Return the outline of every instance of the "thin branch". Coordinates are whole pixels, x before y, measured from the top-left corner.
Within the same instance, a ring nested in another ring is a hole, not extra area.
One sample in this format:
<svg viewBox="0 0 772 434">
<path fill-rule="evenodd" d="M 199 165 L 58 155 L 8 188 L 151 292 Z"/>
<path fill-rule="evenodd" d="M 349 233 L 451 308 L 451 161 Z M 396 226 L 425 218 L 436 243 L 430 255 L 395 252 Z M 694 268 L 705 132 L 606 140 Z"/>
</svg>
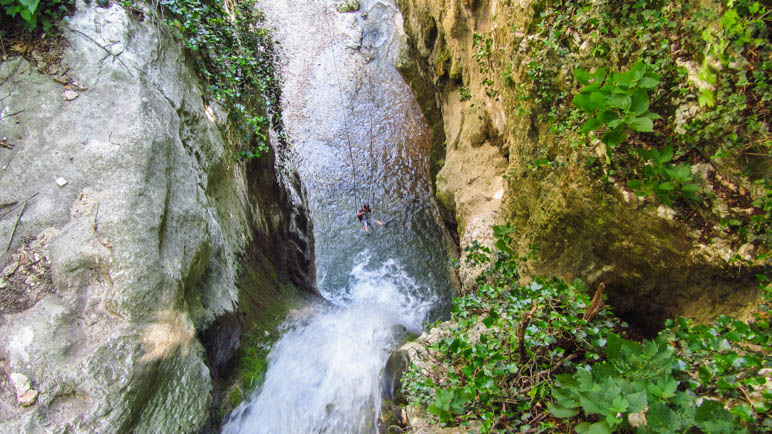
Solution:
<svg viewBox="0 0 772 434">
<path fill-rule="evenodd" d="M 114 60 L 117 60 L 131 75 L 131 71 L 125 63 L 115 54 L 105 46 L 102 45 L 93 38 L 87 34 L 76 29 L 68 27 L 68 29 L 85 37 L 104 50 L 108 55 L 112 56 Z"/>
<path fill-rule="evenodd" d="M 17 204 L 12 208 L 8 210 L 2 214 L 0 214 L 0 218 L 4 218 L 5 217 L 20 206 L 21 206 L 39 194 L 37 193 L 34 194 L 23 201 Z"/>
<path fill-rule="evenodd" d="M 23 204 L 23 205 L 13 226 L 11 234 L 9 238 L 8 244 L 6 250 L 7 251 L 9 251 L 11 247 L 13 238 L 14 238 L 17 227 L 18 224 L 26 208 L 27 201 L 26 203 L 26 200 Z"/>
<path fill-rule="evenodd" d="M 4 119 L 12 117 L 24 112 L 25 110 L 23 109 L 16 112 L 0 117 L 0 121 L 4 120 Z"/>
</svg>

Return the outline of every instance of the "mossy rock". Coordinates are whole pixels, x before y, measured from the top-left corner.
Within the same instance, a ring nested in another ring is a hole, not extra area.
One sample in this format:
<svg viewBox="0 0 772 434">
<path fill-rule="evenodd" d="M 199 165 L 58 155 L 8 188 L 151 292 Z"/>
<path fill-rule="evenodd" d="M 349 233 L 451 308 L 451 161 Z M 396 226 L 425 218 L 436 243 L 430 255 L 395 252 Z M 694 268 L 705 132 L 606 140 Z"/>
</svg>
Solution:
<svg viewBox="0 0 772 434">
<path fill-rule="evenodd" d="M 337 11 L 343 13 L 351 12 L 355 12 L 360 10 L 360 4 L 359 0 L 350 0 L 338 3 L 336 7 Z"/>
</svg>

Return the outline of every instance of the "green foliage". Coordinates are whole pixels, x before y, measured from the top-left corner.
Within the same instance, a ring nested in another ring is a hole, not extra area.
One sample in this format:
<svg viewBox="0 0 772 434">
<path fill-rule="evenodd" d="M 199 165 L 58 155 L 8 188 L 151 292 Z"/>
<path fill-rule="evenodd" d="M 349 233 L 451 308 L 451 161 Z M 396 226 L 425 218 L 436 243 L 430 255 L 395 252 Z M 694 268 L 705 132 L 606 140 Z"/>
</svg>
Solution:
<svg viewBox="0 0 772 434">
<path fill-rule="evenodd" d="M 347 1 L 339 2 L 336 7 L 337 11 L 342 13 L 359 11 L 360 7 L 360 3 L 359 0 L 349 0 Z"/>
<path fill-rule="evenodd" d="M 557 375 L 557 385 L 553 391 L 556 403 L 548 405 L 553 416 L 564 418 L 577 415 L 581 408 L 587 416 L 597 415 L 601 420 L 597 422 L 583 422 L 576 427 L 577 432 L 610 433 L 624 429 L 637 428 L 637 432 L 681 432 L 696 427 L 705 432 L 740 432 L 733 422 L 733 417 L 722 404 L 711 400 L 705 400 L 698 406 L 694 392 L 678 390 L 680 382 L 672 375 L 675 364 L 674 349 L 664 337 L 640 343 L 623 339 L 613 334 L 609 336 L 605 361 L 584 369 L 580 368 L 573 374 Z"/>
<path fill-rule="evenodd" d="M 480 431 L 543 431 L 556 429 L 557 421 L 547 418 L 546 411 L 581 433 L 640 432 L 691 432 L 722 433 L 745 432 L 757 426 L 772 426 L 772 394 L 767 389 L 772 363 L 772 334 L 769 326 L 770 288 L 765 276 L 759 276 L 765 296 L 752 322 L 722 316 L 712 326 L 696 325 L 685 319 L 670 321 L 656 339 L 639 343 L 618 336 L 627 326 L 605 308 L 589 320 L 584 318 L 591 304 L 586 287 L 579 281 L 569 284 L 557 279 L 535 279 L 527 285 L 520 285 L 517 267 L 529 257 L 517 254 L 514 245 L 519 232 L 510 223 L 494 227 L 495 248 L 490 248 L 474 242 L 466 251 L 465 261 L 484 268 L 476 291 L 454 299 L 448 329 L 435 343 L 426 346 L 433 366 L 409 366 L 402 378 L 402 393 L 411 403 L 423 407 L 443 425 L 458 425 L 475 419 L 482 424 Z"/>
<path fill-rule="evenodd" d="M 605 346 L 609 334 L 623 325 L 604 308 L 591 322 L 584 319 L 584 311 L 590 303 L 586 287 L 579 281 L 569 284 L 559 280 L 538 279 L 527 285 L 518 285 L 517 266 L 528 258 L 516 254 L 513 248 L 517 230 L 511 225 L 494 226 L 495 251 L 475 243 L 467 251 L 467 260 L 487 268 L 479 280 L 478 292 L 454 299 L 451 315 L 453 324 L 447 336 L 428 348 L 433 357 L 442 361 L 442 369 L 429 374 L 413 365 L 403 377 L 402 390 L 409 400 L 424 407 L 442 423 L 453 424 L 475 419 L 482 422 L 482 432 L 488 432 L 494 427 L 512 430 L 517 428 L 528 429 L 530 421 L 544 413 L 545 405 L 538 403 L 548 395 L 549 376 L 543 374 L 555 367 L 571 366 L 575 357 L 580 354 L 585 361 L 599 359 L 597 348 Z M 525 358 L 520 357 L 519 329 L 526 314 L 530 316 L 522 333 Z M 542 427 L 548 427 L 551 422 L 541 422 Z M 479 331 L 479 337 L 474 337 L 472 330 Z"/>
<path fill-rule="evenodd" d="M 237 151 L 239 157 L 246 160 L 260 156 L 269 150 L 268 127 L 272 126 L 278 135 L 282 150 L 287 144 L 281 117 L 280 99 L 281 93 L 280 82 L 276 68 L 277 56 L 271 33 L 261 26 L 265 19 L 252 0 L 238 2 L 232 10 L 226 11 L 222 2 L 207 0 L 161 0 L 160 5 L 171 14 L 164 18 L 164 22 L 180 40 L 186 48 L 196 53 L 198 71 L 207 82 L 210 94 L 224 105 L 237 128 L 238 136 L 242 143 Z"/>
<path fill-rule="evenodd" d="M 46 33 L 50 33 L 53 29 L 55 24 L 68 14 L 74 6 L 74 0 L 0 0 L 0 11 L 9 16 L 24 28 L 28 32 L 33 32 L 41 28 Z M 2 31 L 0 28 L 0 36 L 2 36 Z"/>
<path fill-rule="evenodd" d="M 702 199 L 696 194 L 699 190 L 699 185 L 692 183 L 691 167 L 688 163 L 682 162 L 676 166 L 670 163 L 674 152 L 672 146 L 667 146 L 661 151 L 656 149 L 646 150 L 640 148 L 637 152 L 647 163 L 643 170 L 644 180 L 629 180 L 626 185 L 640 196 L 649 196 L 654 195 L 665 204 L 672 206 L 674 198 L 680 196 L 698 202 Z"/>
<path fill-rule="evenodd" d="M 469 88 L 463 86 L 459 88 L 458 92 L 460 97 L 460 101 L 466 101 L 470 99 L 471 99 L 471 93 L 469 89 Z"/>
<path fill-rule="evenodd" d="M 606 129 L 600 141 L 610 147 L 617 146 L 627 138 L 628 131 L 645 132 L 653 132 L 653 121 L 661 116 L 649 111 L 649 91 L 660 83 L 660 76 L 650 71 L 647 65 L 639 61 L 628 72 L 607 74 L 604 68 L 598 69 L 592 74 L 580 68 L 575 68 L 574 75 L 578 82 L 584 86 L 573 99 L 572 104 L 593 116 L 582 125 L 581 132 L 595 131 L 606 125 Z"/>
</svg>

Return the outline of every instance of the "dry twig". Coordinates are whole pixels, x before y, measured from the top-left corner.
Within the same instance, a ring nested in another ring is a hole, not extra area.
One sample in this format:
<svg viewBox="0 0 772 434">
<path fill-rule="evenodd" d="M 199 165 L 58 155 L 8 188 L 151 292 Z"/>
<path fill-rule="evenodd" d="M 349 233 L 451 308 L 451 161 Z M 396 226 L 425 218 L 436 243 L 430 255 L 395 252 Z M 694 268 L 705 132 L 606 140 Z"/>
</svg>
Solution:
<svg viewBox="0 0 772 434">
<path fill-rule="evenodd" d="M 583 318 L 588 322 L 592 321 L 592 319 L 596 316 L 603 306 L 602 297 L 605 287 L 605 283 L 601 282 L 598 287 L 593 297 L 590 305 L 584 314 Z"/>
<path fill-rule="evenodd" d="M 12 243 L 17 227 L 18 224 L 26 208 L 26 206 L 27 202 L 25 201 L 13 226 L 11 234 L 9 238 L 9 239 L 6 251 L 9 251 L 11 247 Z"/>
</svg>

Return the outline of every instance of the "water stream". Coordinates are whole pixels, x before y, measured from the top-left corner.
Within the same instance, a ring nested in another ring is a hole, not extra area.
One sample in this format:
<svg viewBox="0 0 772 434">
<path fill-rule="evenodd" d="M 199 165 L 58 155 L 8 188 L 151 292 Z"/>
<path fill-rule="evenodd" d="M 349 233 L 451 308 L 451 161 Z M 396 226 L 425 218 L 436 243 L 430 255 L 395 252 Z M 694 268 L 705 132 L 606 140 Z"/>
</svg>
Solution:
<svg viewBox="0 0 772 434">
<path fill-rule="evenodd" d="M 283 52 L 285 126 L 293 146 L 295 163 L 307 192 L 316 242 L 318 288 L 330 304 L 310 307 L 304 316 L 284 323 L 284 333 L 271 350 L 265 383 L 232 413 L 223 429 L 223 433 L 319 433 L 374 432 L 381 398 L 379 377 L 387 359 L 407 332 L 420 333 L 423 322 L 446 314 L 454 288 L 448 270 L 448 241 L 438 224 L 438 215 L 430 194 L 428 175 L 429 130 L 410 90 L 393 66 L 401 35 L 401 16 L 391 0 L 365 0 L 357 13 L 338 13 L 335 1 L 273 0 L 260 4 L 275 27 Z M 354 215 L 364 201 L 377 209 L 373 216 L 387 224 L 366 235 Z"/>
</svg>

